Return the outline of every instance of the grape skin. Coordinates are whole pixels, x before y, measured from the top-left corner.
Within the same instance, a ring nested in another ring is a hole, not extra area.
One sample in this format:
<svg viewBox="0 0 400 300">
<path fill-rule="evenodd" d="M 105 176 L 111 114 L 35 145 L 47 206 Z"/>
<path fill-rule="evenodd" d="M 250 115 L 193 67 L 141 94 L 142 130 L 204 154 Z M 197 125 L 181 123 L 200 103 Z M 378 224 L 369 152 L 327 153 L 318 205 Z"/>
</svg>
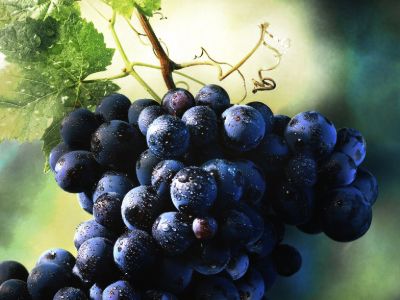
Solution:
<svg viewBox="0 0 400 300">
<path fill-rule="evenodd" d="M 18 279 L 11 279 L 4 281 L 0 286 L 0 299 L 5 300 L 16 300 L 14 299 L 23 300 L 31 300 L 31 295 L 30 297 L 26 282 L 23 281 Z"/>
</svg>

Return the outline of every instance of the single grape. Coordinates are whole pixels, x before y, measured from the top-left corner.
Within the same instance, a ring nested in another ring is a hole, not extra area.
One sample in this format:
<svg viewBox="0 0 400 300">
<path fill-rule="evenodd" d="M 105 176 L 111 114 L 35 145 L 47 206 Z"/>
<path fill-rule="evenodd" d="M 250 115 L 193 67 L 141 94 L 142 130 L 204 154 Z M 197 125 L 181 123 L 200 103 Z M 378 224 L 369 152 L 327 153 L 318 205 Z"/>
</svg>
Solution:
<svg viewBox="0 0 400 300">
<path fill-rule="evenodd" d="M 202 214 L 208 211 L 213 205 L 217 196 L 217 184 L 213 177 L 206 171 L 198 167 L 186 167 L 178 172 L 173 179 L 171 186 L 171 197 L 174 205 L 179 211 L 196 214 Z"/>
<path fill-rule="evenodd" d="M 125 228 L 124 223 L 122 219 L 121 212 L 122 197 L 119 194 L 111 192 L 107 192 L 98 197 L 95 202 L 93 208 L 93 216 L 96 222 L 115 232 L 122 232 Z"/>
<path fill-rule="evenodd" d="M 93 201 L 95 202 L 98 197 L 105 193 L 117 193 L 122 199 L 128 191 L 135 187 L 132 182 L 126 174 L 112 171 L 107 171 L 109 172 L 104 173 L 100 180 L 98 182 L 95 190 L 93 194 Z"/>
<path fill-rule="evenodd" d="M 137 229 L 150 230 L 156 218 L 160 215 L 162 211 L 164 206 L 164 202 L 158 197 L 153 187 L 149 186 L 140 186 L 133 189 L 126 194 L 122 202 L 120 213 L 122 213 L 122 217 L 125 224 L 130 230 L 137 228 Z"/>
<path fill-rule="evenodd" d="M 103 290 L 98 284 L 93 284 L 95 285 L 92 285 L 89 291 L 89 296 L 90 300 L 102 300 L 102 296 Z"/>
<path fill-rule="evenodd" d="M 181 254 L 187 250 L 191 245 L 195 239 L 192 229 L 192 220 L 188 217 L 178 212 L 165 212 L 158 217 L 154 223 L 152 229 L 152 235 L 155 240 L 162 250 L 171 255 L 177 255 Z"/>
<path fill-rule="evenodd" d="M 285 132 L 285 138 L 292 151 L 296 153 L 307 153 L 314 156 L 317 159 L 323 158 L 332 152 L 336 144 L 337 136 L 335 127 L 331 121 L 329 121 L 326 117 L 319 113 L 314 111 L 309 111 L 300 113 L 293 117 L 287 126 Z"/>
<path fill-rule="evenodd" d="M 222 114 L 223 124 L 222 136 L 225 146 L 234 151 L 243 152 L 256 148 L 261 141 L 265 134 L 265 122 L 262 115 L 255 108 L 245 105 L 235 105 L 225 110 Z"/>
<path fill-rule="evenodd" d="M 135 279 L 141 276 L 154 265 L 156 258 L 156 248 L 153 240 L 150 235 L 144 231 L 135 229 L 134 230 L 128 231 L 118 238 L 114 246 L 113 254 L 115 263 L 123 274 L 128 278 Z"/>
<path fill-rule="evenodd" d="M 230 103 L 230 99 L 228 94 L 222 87 L 213 84 L 209 84 L 201 88 L 195 98 L 196 105 L 202 105 L 207 106 L 214 110 L 217 115 L 220 115 L 223 111 L 229 107 Z"/>
<path fill-rule="evenodd" d="M 158 117 L 165 114 L 165 112 L 164 108 L 158 105 L 153 105 L 147 107 L 142 110 L 139 116 L 138 121 L 138 126 L 141 132 L 144 136 L 146 136 L 148 128 L 153 121 Z"/>
<path fill-rule="evenodd" d="M 252 160 L 259 166 L 260 166 L 266 175 L 273 176 L 277 174 L 282 172 L 286 163 L 290 157 L 290 151 L 285 139 L 284 138 L 274 134 L 269 134 L 264 137 L 256 149 L 255 149 L 248 154 L 248 158 Z"/>
<path fill-rule="evenodd" d="M 366 142 L 364 138 L 358 130 L 350 128 L 342 128 L 337 131 L 337 141 L 335 151 L 342 152 L 350 156 L 354 161 L 357 167 L 362 163 L 366 155 Z"/>
<path fill-rule="evenodd" d="M 256 300 L 262 299 L 265 292 L 265 286 L 263 278 L 261 274 L 254 268 L 250 268 L 247 272 L 244 277 L 243 277 L 235 283 L 241 299 Z"/>
<path fill-rule="evenodd" d="M 193 147 L 200 146 L 205 146 L 217 140 L 218 130 L 217 117 L 215 113 L 211 108 L 204 106 L 196 106 L 187 110 L 182 117 L 182 121 L 185 123 L 189 130 L 190 134 L 190 141 Z"/>
<path fill-rule="evenodd" d="M 159 287 L 163 290 L 176 294 L 182 293 L 190 283 L 192 278 L 193 271 L 192 267 L 188 263 L 183 260 L 179 258 L 174 258 L 164 257 L 162 261 L 159 266 Z"/>
<path fill-rule="evenodd" d="M 315 160 L 311 157 L 306 155 L 301 154 L 293 157 L 288 161 L 286 168 L 286 177 L 288 181 L 296 186 L 301 187 L 311 187 L 315 185 L 317 181 L 317 164 Z"/>
<path fill-rule="evenodd" d="M 184 114 L 184 112 L 195 105 L 195 101 L 193 95 L 188 91 L 184 89 L 180 88 L 176 88 L 168 91 L 164 96 L 162 100 L 162 105 L 169 114 L 180 117 Z"/>
<path fill-rule="evenodd" d="M 53 172 L 55 171 L 55 168 L 56 164 L 60 157 L 69 152 L 73 150 L 68 146 L 64 143 L 62 142 L 58 144 L 51 150 L 51 151 L 49 155 L 49 164 Z"/>
<path fill-rule="evenodd" d="M 328 158 L 323 162 L 319 169 L 318 174 L 321 182 L 325 183 L 332 187 L 345 186 L 351 184 L 354 180 L 356 176 L 357 171 L 357 167 L 354 161 L 351 157 L 346 154 L 339 152 L 335 152 Z"/>
<path fill-rule="evenodd" d="M 278 230 L 273 222 L 272 223 L 267 217 L 264 221 L 264 225 L 262 234 L 258 240 L 254 242 L 247 245 L 246 248 L 249 252 L 255 254 L 259 257 L 264 257 L 270 254 L 278 243 L 279 242 L 278 237 Z"/>
<path fill-rule="evenodd" d="M 90 143 L 91 137 L 98 127 L 100 125 L 94 114 L 90 111 L 84 108 L 80 108 L 73 111 L 68 115 L 64 118 L 61 124 L 60 131 L 61 136 L 64 142 L 69 148 L 85 150 L 90 148 Z"/>
<path fill-rule="evenodd" d="M 93 214 L 93 203 L 92 196 L 91 192 L 90 194 L 86 192 L 82 192 L 77 194 L 77 197 L 79 204 L 83 210 L 84 210 L 90 214 Z"/>
<path fill-rule="evenodd" d="M 28 272 L 26 268 L 20 263 L 16 261 L 10 261 L 4 261 L 0 262 L 0 284 L 10 279 L 18 279 L 24 281 L 26 281 L 28 276 Z"/>
<path fill-rule="evenodd" d="M 246 273 L 249 267 L 250 263 L 250 261 L 248 255 L 244 253 L 237 253 L 239 254 L 232 255 L 227 266 L 226 267 L 226 271 L 232 279 L 233 280 L 237 280 L 243 277 Z"/>
<path fill-rule="evenodd" d="M 202 168 L 211 174 L 214 178 L 217 184 L 217 197 L 216 206 L 220 209 L 224 209 L 227 205 L 231 205 L 238 202 L 242 198 L 245 186 L 245 180 L 241 168 L 239 168 L 237 164 L 224 159 L 216 159 L 205 162 L 202 166 Z"/>
<path fill-rule="evenodd" d="M 214 237 L 217 231 L 218 227 L 217 222 L 214 218 L 210 217 L 201 217 L 199 218 L 195 218 L 192 225 L 192 229 L 197 239 L 202 240 L 210 239 Z"/>
<path fill-rule="evenodd" d="M 311 218 L 313 214 L 314 210 L 314 194 L 312 189 L 306 188 L 299 188 L 288 182 L 284 182 L 276 189 L 276 195 L 272 201 L 272 205 L 275 211 L 278 215 L 286 224 L 295 225 L 299 225 L 308 222 Z"/>
<path fill-rule="evenodd" d="M 29 293 L 33 300 L 52 300 L 54 296 L 57 292 L 61 288 L 69 286 L 71 279 L 71 274 L 65 271 L 65 269 L 55 264 L 51 263 L 43 263 L 33 268 L 27 279 L 27 284 Z"/>
<path fill-rule="evenodd" d="M 96 237 L 87 240 L 80 246 L 78 252 L 76 260 L 76 265 L 84 279 L 91 282 L 99 282 L 105 279 L 106 275 L 115 272 L 115 268 L 113 258 L 113 244 L 110 240 L 100 237 Z"/>
<path fill-rule="evenodd" d="M 109 240 L 114 241 L 115 241 L 117 237 L 116 234 L 94 220 L 93 219 L 80 223 L 82 224 L 79 224 L 76 230 L 74 237 L 74 244 L 77 250 L 78 249 L 79 249 L 82 244 L 87 240 L 97 237 L 102 237 Z"/>
<path fill-rule="evenodd" d="M 254 102 L 247 103 L 247 105 L 252 107 L 259 111 L 263 118 L 265 122 L 265 133 L 269 133 L 273 130 L 274 120 L 274 116 L 272 110 L 265 104 L 261 102 L 256 101 Z"/>
<path fill-rule="evenodd" d="M 53 248 L 55 249 L 50 249 L 41 254 L 41 255 L 38 260 L 37 265 L 39 265 L 45 263 L 53 263 L 59 265 L 59 266 L 64 268 L 67 272 L 71 272 L 73 267 L 75 264 L 75 258 L 71 253 L 66 250 L 58 248 Z"/>
<path fill-rule="evenodd" d="M 74 151 L 64 154 L 58 161 L 55 168 L 55 178 L 59 186 L 64 190 L 68 192 L 75 193 L 83 192 L 92 189 L 100 176 L 100 167 L 95 160 L 91 152 L 86 151 L 82 151 Z"/>
<path fill-rule="evenodd" d="M 265 177 L 263 172 L 257 165 L 252 162 L 248 160 L 237 160 L 235 162 L 241 171 L 244 178 L 244 189 L 243 194 L 241 200 L 245 202 L 250 204 L 255 205 L 259 204 L 263 197 L 266 190 L 266 184 Z"/>
<path fill-rule="evenodd" d="M 344 187 L 332 190 L 326 193 L 323 198 L 321 216 L 322 226 L 324 233 L 335 241 L 344 242 L 349 242 L 357 239 L 366 233 L 370 226 L 372 218 L 372 212 L 371 207 L 359 190 L 353 187 Z"/>
<path fill-rule="evenodd" d="M 67 287 L 60 289 L 54 296 L 53 300 L 88 300 L 88 299 L 85 293 L 81 290 L 76 288 L 70 287 Z"/>
<path fill-rule="evenodd" d="M 235 209 L 239 211 L 244 213 L 249 219 L 251 222 L 253 230 L 252 229 L 251 235 L 247 244 L 248 245 L 250 245 L 254 243 L 260 239 L 264 231 L 264 222 L 263 217 L 259 214 L 260 213 L 247 204 L 243 202 L 239 203 L 240 204 L 235 205 Z"/>
<path fill-rule="evenodd" d="M 189 143 L 190 135 L 187 127 L 179 118 L 167 115 L 163 115 L 154 120 L 149 127 L 146 136 L 148 147 L 155 155 L 161 159 L 167 159 L 179 157 L 186 153 L 189 147 Z"/>
<path fill-rule="evenodd" d="M 283 137 L 287 126 L 291 119 L 288 116 L 284 115 L 275 115 L 273 120 L 273 124 L 272 133 L 277 135 Z"/>
<path fill-rule="evenodd" d="M 151 183 L 151 178 L 154 167 L 162 160 L 156 156 L 148 149 L 147 149 L 140 155 L 136 163 L 136 175 L 138 180 L 141 185 L 150 185 Z"/>
<path fill-rule="evenodd" d="M 296 248 L 286 244 L 281 244 L 277 246 L 272 255 L 272 257 L 277 273 L 282 276 L 291 276 L 300 270 L 302 262 L 302 259 L 301 255 Z"/>
<path fill-rule="evenodd" d="M 127 281 L 123 280 L 119 280 L 119 281 L 113 283 L 104 289 L 103 294 L 103 299 L 112 300 L 139 300 L 141 299 L 140 294 L 133 289 L 131 285 Z"/>
<path fill-rule="evenodd" d="M 223 277 L 216 276 L 212 277 L 209 277 L 202 280 L 197 286 L 195 290 L 194 296 L 196 300 L 220 300 L 224 299 L 235 300 L 239 300 L 241 299 L 239 295 L 238 291 L 232 281 Z"/>
<path fill-rule="evenodd" d="M 191 263 L 194 269 L 199 273 L 205 275 L 210 275 L 217 274 L 223 271 L 228 264 L 231 257 L 231 253 L 229 247 L 225 245 L 219 243 L 215 241 L 209 241 L 196 244 L 190 251 Z"/>
<path fill-rule="evenodd" d="M 92 136 L 91 145 L 91 150 L 97 162 L 103 166 L 115 170 L 128 172 L 132 170 L 135 164 L 126 163 L 135 160 L 144 149 L 144 144 L 139 131 L 133 126 L 123 121 L 117 120 L 112 120 L 112 121 L 102 124 Z"/>
<path fill-rule="evenodd" d="M 244 212 L 233 209 L 222 212 L 221 220 L 219 221 L 220 227 L 219 232 L 222 240 L 235 246 L 247 244 L 252 238 L 254 229 L 252 221 L 250 219 Z"/>
<path fill-rule="evenodd" d="M 363 168 L 359 168 L 357 172 L 356 178 L 352 184 L 352 186 L 356 188 L 361 191 L 365 198 L 368 203 L 372 206 L 375 202 L 378 196 L 378 184 L 376 179 L 367 169 Z"/>
<path fill-rule="evenodd" d="M 138 119 L 140 114 L 143 109 L 149 106 L 155 105 L 159 105 L 155 100 L 149 99 L 138 99 L 132 103 L 128 111 L 128 119 L 130 124 L 137 126 L 138 124 Z"/>
<path fill-rule="evenodd" d="M 0 286 L 0 299 L 3 300 L 31 300 L 31 297 L 28 290 L 26 282 L 23 281 L 18 279 L 10 279 L 3 282 Z"/>
<path fill-rule="evenodd" d="M 102 99 L 102 100 L 96 109 L 96 114 L 101 116 L 101 117 L 104 122 L 108 122 L 114 120 L 119 120 L 127 122 L 128 120 L 128 111 L 131 105 L 130 100 L 125 96 L 121 94 L 115 93 L 117 94 L 112 94 Z"/>
<path fill-rule="evenodd" d="M 163 160 L 156 165 L 153 169 L 151 177 L 151 184 L 156 191 L 158 196 L 162 199 L 170 199 L 170 188 L 172 181 L 174 177 L 180 170 L 184 168 L 184 164 L 182 162 L 175 160 Z"/>
<path fill-rule="evenodd" d="M 90 281 L 83 277 L 83 276 L 80 271 L 75 264 L 72 270 L 72 284 L 70 285 L 84 288 L 85 290 L 89 289 L 92 284 L 93 286 L 93 282 Z"/>
</svg>

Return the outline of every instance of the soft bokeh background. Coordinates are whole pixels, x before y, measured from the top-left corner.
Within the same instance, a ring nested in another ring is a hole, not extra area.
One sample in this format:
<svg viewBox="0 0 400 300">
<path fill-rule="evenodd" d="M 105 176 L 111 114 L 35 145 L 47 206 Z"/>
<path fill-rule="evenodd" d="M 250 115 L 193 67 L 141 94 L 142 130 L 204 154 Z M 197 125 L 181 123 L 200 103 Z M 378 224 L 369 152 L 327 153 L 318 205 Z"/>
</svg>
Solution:
<svg viewBox="0 0 400 300">
<path fill-rule="evenodd" d="M 292 115 L 301 110 L 317 109 L 333 120 L 338 127 L 346 126 L 358 128 L 365 136 L 368 142 L 367 166 L 377 175 L 380 185 L 380 196 L 374 208 L 374 219 L 370 230 L 361 240 L 348 244 L 335 243 L 322 235 L 310 236 L 289 230 L 287 241 L 298 247 L 303 255 L 303 269 L 292 278 L 279 280 L 269 293 L 271 299 L 400 299 L 400 203 L 399 199 L 400 133 L 400 1 L 381 0 L 374 2 L 367 1 L 275 0 L 210 0 L 194 1 L 164 0 L 163 11 L 168 20 L 154 20 L 155 31 L 168 44 L 171 57 L 177 61 L 191 60 L 202 45 L 217 59 L 235 62 L 254 44 L 259 34 L 257 25 L 265 20 L 271 23 L 271 31 L 282 39 L 290 38 L 291 45 L 278 69 L 270 74 L 278 83 L 277 89 L 268 93 L 252 95 L 248 98 L 265 101 L 275 112 Z M 90 217 L 80 209 L 74 195 L 60 191 L 51 175 L 42 173 L 43 161 L 39 143 L 19 144 L 11 141 L 0 144 L 0 260 L 9 259 L 19 260 L 31 268 L 42 251 L 51 247 L 63 247 L 75 253 L 72 242 L 75 226 Z M 136 37 L 119 22 L 118 29 L 131 59 L 156 63 L 151 50 L 137 42 Z M 95 0 L 83 0 L 82 5 L 83 13 L 104 33 L 109 46 L 114 47 L 106 24 L 89 5 L 88 1 L 107 13 Z M 273 62 L 270 52 L 262 48 L 242 70 L 249 79 L 255 77 L 258 68 Z M 124 93 L 133 99 L 144 96 L 145 92 L 130 77 L 118 81 Z M 166 92 L 158 71 L 139 70 L 160 94 Z M 237 101 L 242 95 L 239 79 L 234 76 L 222 84 L 228 89 L 233 100 Z M 205 66 L 188 71 L 206 82 L 216 82 L 215 71 Z M 116 56 L 110 74 L 118 72 L 122 65 L 120 58 Z M 192 84 L 192 93 L 200 88 Z M 4 67 L 4 61 L 0 57 L 0 67 Z"/>
</svg>

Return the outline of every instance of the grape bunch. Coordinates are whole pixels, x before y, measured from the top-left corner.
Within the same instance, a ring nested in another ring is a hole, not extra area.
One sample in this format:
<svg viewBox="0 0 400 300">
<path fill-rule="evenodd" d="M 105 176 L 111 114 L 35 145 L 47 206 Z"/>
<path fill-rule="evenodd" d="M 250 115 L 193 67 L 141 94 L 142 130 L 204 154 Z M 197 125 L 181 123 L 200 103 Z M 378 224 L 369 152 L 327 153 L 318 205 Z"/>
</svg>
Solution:
<svg viewBox="0 0 400 300">
<path fill-rule="evenodd" d="M 367 169 L 361 166 L 366 154 L 366 143 L 359 131 L 349 128 L 336 129 L 332 122 L 320 113 L 313 111 L 302 112 L 292 118 L 282 115 L 274 115 L 268 106 L 260 102 L 252 102 L 245 105 L 232 105 L 226 90 L 216 85 L 206 85 L 194 97 L 189 91 L 179 88 L 168 91 L 160 104 L 150 99 L 141 99 L 133 102 L 119 93 L 103 98 L 94 113 L 81 107 L 64 118 L 60 131 L 62 142 L 51 151 L 49 161 L 57 183 L 65 191 L 78 194 L 79 204 L 94 218 L 79 225 L 74 236 L 77 257 L 62 249 L 50 249 L 42 255 L 30 273 L 19 263 L 7 260 L 0 265 L 0 299 L 94 299 L 144 299 L 253 300 L 266 299 L 266 294 L 279 276 L 291 276 L 301 268 L 302 260 L 298 249 L 284 242 L 285 226 L 296 226 L 300 231 L 310 234 L 324 233 L 335 241 L 350 242 L 363 236 L 371 224 L 373 206 L 378 194 L 377 180 Z"/>
</svg>

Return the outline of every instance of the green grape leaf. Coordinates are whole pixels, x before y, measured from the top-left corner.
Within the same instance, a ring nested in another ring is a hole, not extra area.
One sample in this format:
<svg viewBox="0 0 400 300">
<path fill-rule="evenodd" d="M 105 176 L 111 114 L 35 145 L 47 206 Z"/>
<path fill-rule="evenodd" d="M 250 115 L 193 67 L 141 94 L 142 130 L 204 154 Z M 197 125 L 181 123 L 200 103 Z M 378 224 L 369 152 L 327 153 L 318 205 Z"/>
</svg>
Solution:
<svg viewBox="0 0 400 300">
<path fill-rule="evenodd" d="M 161 6 L 161 0 L 107 0 L 106 2 L 118 13 L 125 16 L 129 18 L 131 17 L 134 9 L 136 7 L 144 14 L 147 16 L 151 17 L 155 11 L 159 10 Z"/>
<path fill-rule="evenodd" d="M 96 30 L 93 24 L 83 20 L 77 10 L 66 10 L 63 17 L 59 16 L 57 20 L 51 17 L 41 20 L 34 20 L 29 17 L 22 21 L 17 21 L 0 30 L 0 46 L 10 64 L 2 72 L 1 77 L 6 79 L 0 83 L 0 141 L 7 139 L 16 139 L 22 141 L 29 141 L 37 139 L 42 139 L 44 143 L 43 148 L 44 153 L 47 158 L 52 147 L 59 142 L 59 126 L 61 121 L 69 112 L 78 107 L 85 107 L 92 110 L 104 96 L 116 91 L 119 87 L 110 81 L 84 82 L 85 77 L 93 73 L 105 70 L 107 66 L 111 64 L 114 50 L 106 47 L 103 35 Z M 26 41 L 21 40 L 27 33 L 35 31 L 39 39 Z M 56 35 L 47 25 L 49 21 L 56 24 L 53 28 L 57 28 Z M 24 21 L 27 28 L 20 32 L 16 33 L 15 28 L 25 28 L 20 26 Z"/>
</svg>

